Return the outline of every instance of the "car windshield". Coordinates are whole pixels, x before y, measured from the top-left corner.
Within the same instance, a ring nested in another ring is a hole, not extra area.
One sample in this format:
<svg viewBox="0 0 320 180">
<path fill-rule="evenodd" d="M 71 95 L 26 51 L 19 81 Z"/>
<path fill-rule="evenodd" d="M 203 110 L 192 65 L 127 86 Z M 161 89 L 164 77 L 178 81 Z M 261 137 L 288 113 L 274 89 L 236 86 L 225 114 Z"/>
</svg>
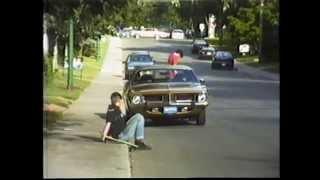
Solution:
<svg viewBox="0 0 320 180">
<path fill-rule="evenodd" d="M 175 30 L 172 32 L 177 33 L 183 33 L 183 31 L 181 30 Z"/>
<path fill-rule="evenodd" d="M 232 58 L 232 57 L 231 53 L 227 52 L 217 52 L 216 57 L 223 59 L 227 59 Z"/>
<path fill-rule="evenodd" d="M 130 59 L 130 62 L 151 62 L 152 60 L 152 58 L 148 55 L 132 55 Z"/>
<path fill-rule="evenodd" d="M 152 83 L 160 83 L 179 82 L 198 82 L 198 80 L 192 71 L 192 70 L 171 69 L 154 69 L 152 70 L 144 70 L 138 71 L 133 79 L 133 84 Z"/>
<path fill-rule="evenodd" d="M 205 45 L 207 44 L 206 41 L 200 40 L 195 40 L 194 44 Z"/>
</svg>

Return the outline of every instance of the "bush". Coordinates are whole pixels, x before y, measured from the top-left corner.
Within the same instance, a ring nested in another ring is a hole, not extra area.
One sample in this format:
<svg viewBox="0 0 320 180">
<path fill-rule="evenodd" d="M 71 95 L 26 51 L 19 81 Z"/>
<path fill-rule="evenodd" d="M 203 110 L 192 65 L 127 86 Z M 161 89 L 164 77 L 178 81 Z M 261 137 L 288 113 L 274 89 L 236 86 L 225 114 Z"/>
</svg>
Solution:
<svg viewBox="0 0 320 180">
<path fill-rule="evenodd" d="M 208 39 L 209 44 L 214 45 L 219 45 L 219 39 Z"/>
<path fill-rule="evenodd" d="M 83 56 L 87 56 L 88 57 L 93 56 L 95 57 L 97 52 L 96 51 L 96 47 L 94 45 L 90 44 L 85 44 L 83 48 Z"/>
</svg>

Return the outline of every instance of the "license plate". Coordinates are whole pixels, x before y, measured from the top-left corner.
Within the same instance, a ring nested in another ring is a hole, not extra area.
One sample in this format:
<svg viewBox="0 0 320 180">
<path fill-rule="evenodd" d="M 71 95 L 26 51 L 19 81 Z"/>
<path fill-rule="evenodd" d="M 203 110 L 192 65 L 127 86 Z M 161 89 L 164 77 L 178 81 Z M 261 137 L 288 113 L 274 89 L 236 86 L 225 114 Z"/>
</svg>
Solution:
<svg viewBox="0 0 320 180">
<path fill-rule="evenodd" d="M 171 106 L 167 107 L 164 107 L 163 112 L 165 114 L 173 114 L 177 113 L 177 107 Z"/>
<path fill-rule="evenodd" d="M 211 52 L 207 52 L 207 55 L 211 55 Z"/>
</svg>

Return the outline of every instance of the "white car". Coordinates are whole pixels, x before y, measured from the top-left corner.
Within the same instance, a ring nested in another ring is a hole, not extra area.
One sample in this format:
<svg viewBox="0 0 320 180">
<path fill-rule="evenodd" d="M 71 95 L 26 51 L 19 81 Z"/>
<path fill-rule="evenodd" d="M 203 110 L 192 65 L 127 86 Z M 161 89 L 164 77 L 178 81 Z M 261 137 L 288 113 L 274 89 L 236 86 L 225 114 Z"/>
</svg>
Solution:
<svg viewBox="0 0 320 180">
<path fill-rule="evenodd" d="M 158 32 L 159 37 L 162 38 L 169 38 L 170 36 L 170 32 L 168 32 L 168 30 L 163 29 L 159 29 Z"/>
<path fill-rule="evenodd" d="M 140 37 L 154 37 L 152 38 L 156 37 L 156 36 L 158 32 L 156 28 L 146 28 L 142 30 L 141 30 L 139 34 Z"/>
<path fill-rule="evenodd" d="M 176 29 L 172 31 L 172 37 L 171 35 L 172 39 L 184 39 L 184 34 L 183 30 L 179 29 Z"/>
</svg>

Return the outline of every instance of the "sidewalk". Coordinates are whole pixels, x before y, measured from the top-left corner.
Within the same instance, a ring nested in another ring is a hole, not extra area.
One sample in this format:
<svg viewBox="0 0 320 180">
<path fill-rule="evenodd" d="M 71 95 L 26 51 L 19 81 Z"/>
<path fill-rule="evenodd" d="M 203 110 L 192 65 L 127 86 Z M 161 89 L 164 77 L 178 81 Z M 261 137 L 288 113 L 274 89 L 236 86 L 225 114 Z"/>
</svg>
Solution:
<svg viewBox="0 0 320 180">
<path fill-rule="evenodd" d="M 99 132 L 102 129 L 105 122 L 105 114 L 110 95 L 113 91 L 122 91 L 122 59 L 121 40 L 118 38 L 111 38 L 109 47 L 104 64 L 100 73 L 97 77 L 74 104 L 69 109 L 65 111 L 63 120 L 57 121 L 52 128 L 47 130 L 47 132 L 44 136 L 44 178 L 126 178 L 131 177 L 130 168 L 129 154 L 127 145 L 117 144 L 102 144 Z"/>
<path fill-rule="evenodd" d="M 280 79 L 279 74 L 275 73 L 273 73 L 261 70 L 257 68 L 251 67 L 242 63 L 241 63 L 237 61 L 235 61 L 235 63 L 238 68 L 238 70 L 246 72 L 250 74 L 252 74 L 266 78 L 272 80 L 279 81 Z"/>
</svg>

